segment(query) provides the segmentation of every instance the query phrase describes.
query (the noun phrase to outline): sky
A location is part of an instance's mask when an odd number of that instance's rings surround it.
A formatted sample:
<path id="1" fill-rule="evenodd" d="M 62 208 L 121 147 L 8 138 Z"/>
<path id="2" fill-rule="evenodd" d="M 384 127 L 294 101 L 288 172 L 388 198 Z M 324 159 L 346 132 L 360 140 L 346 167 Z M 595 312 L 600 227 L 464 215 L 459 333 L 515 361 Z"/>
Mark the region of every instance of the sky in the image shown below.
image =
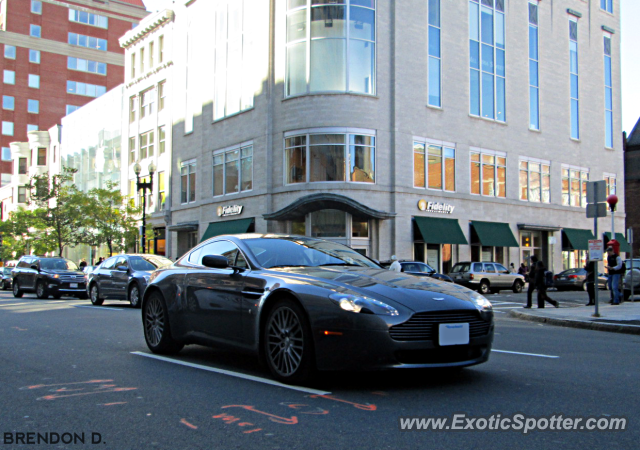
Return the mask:
<path id="1" fill-rule="evenodd" d="M 621 4 L 621 50 L 622 72 L 621 78 L 622 98 L 622 130 L 629 134 L 640 117 L 640 0 L 619 0 Z M 143 0 L 148 10 L 153 11 L 171 7 L 173 0 Z"/>

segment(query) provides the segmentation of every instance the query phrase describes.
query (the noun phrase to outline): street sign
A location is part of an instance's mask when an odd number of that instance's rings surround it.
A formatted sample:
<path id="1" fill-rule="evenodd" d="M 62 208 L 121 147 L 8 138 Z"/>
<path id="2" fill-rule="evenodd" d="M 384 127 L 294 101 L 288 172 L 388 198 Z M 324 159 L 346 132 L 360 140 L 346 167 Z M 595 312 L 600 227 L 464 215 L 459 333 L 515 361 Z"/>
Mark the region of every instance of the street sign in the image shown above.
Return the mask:
<path id="1" fill-rule="evenodd" d="M 586 213 L 586 217 L 589 218 L 607 217 L 607 203 L 598 203 L 596 204 L 587 204 Z"/>
<path id="2" fill-rule="evenodd" d="M 604 244 L 602 240 L 588 240 L 589 254 L 589 261 L 602 261 L 603 259 L 604 248 Z"/>
<path id="3" fill-rule="evenodd" d="M 628 228 L 627 231 L 627 240 L 629 244 L 633 244 L 633 230 L 632 228 Z"/>
<path id="4" fill-rule="evenodd" d="M 593 204 L 602 203 L 606 202 L 606 183 L 603 179 L 602 181 L 587 182 L 587 204 Z"/>

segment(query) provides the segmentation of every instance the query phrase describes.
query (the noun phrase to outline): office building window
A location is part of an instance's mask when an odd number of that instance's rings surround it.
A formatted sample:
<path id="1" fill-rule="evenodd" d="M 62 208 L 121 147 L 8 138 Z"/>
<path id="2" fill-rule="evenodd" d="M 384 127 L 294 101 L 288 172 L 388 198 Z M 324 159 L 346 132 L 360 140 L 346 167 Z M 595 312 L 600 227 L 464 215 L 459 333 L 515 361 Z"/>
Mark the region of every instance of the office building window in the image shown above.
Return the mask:
<path id="1" fill-rule="evenodd" d="M 107 75 L 107 65 L 106 63 L 72 57 L 68 57 L 68 69 L 97 74 L 103 75 Z"/>
<path id="2" fill-rule="evenodd" d="M 617 194 L 616 193 L 616 175 L 614 174 L 609 174 L 605 173 L 603 177 L 606 183 L 606 196 L 613 195 Z"/>
<path id="3" fill-rule="evenodd" d="M 155 107 L 155 94 L 156 96 L 155 88 L 151 88 L 144 91 L 140 94 L 140 119 L 141 119 L 149 115 L 153 114 Z"/>
<path id="4" fill-rule="evenodd" d="M 285 184 L 313 182 L 352 182 L 375 183 L 375 135 L 355 134 L 314 133 L 294 135 L 285 138 L 285 155 L 286 167 Z"/>
<path id="5" fill-rule="evenodd" d="M 39 102 L 38 100 L 28 99 L 28 107 L 27 109 L 28 113 L 37 114 L 39 113 Z"/>
<path id="6" fill-rule="evenodd" d="M 2 161 L 11 161 L 12 159 L 11 151 L 9 147 L 2 147 L 1 157 Z"/>
<path id="7" fill-rule="evenodd" d="M 536 1 L 528 3 L 529 25 L 529 83 L 530 121 L 529 125 L 530 129 L 536 130 L 540 130 L 539 103 L 539 79 L 538 81 L 539 69 L 538 42 L 539 37 L 538 18 L 538 2 Z"/>
<path id="8" fill-rule="evenodd" d="M 164 210 L 166 201 L 166 187 L 165 172 L 158 172 L 158 204 L 160 210 Z"/>
<path id="9" fill-rule="evenodd" d="M 131 123 L 135 122 L 136 118 L 137 100 L 137 96 L 131 96 L 129 100 L 129 119 L 130 123 Z"/>
<path id="10" fill-rule="evenodd" d="M 162 111 L 164 109 L 165 105 L 166 91 L 165 93 L 166 81 L 163 81 L 158 84 L 158 111 Z"/>
<path id="11" fill-rule="evenodd" d="M 18 203 L 26 203 L 27 199 L 27 188 L 23 186 L 19 186 L 18 189 L 18 197 L 17 199 Z"/>
<path id="12" fill-rule="evenodd" d="M 39 0 L 31 0 L 31 13 L 38 14 L 42 14 L 42 2 Z"/>
<path id="13" fill-rule="evenodd" d="M 107 29 L 108 27 L 108 17 L 88 12 L 69 9 L 69 21 L 74 22 L 80 23 L 97 27 Z"/>
<path id="14" fill-rule="evenodd" d="M 151 70 L 154 66 L 154 43 L 153 41 L 149 43 L 149 67 Z"/>
<path id="15" fill-rule="evenodd" d="M 165 145 L 166 137 L 165 126 L 161 126 L 159 127 L 158 128 L 158 135 L 159 153 L 160 155 L 165 153 Z"/>
<path id="16" fill-rule="evenodd" d="M 91 97 L 98 97 L 106 93 L 106 86 L 95 85 L 83 83 L 72 81 L 67 81 L 67 92 L 73 94 Z"/>
<path id="17" fill-rule="evenodd" d="M 158 63 L 160 64 L 164 62 L 164 37 L 163 35 L 158 38 Z"/>
<path id="18" fill-rule="evenodd" d="M 182 164 L 181 167 L 181 203 L 184 204 L 188 203 L 195 202 L 196 184 L 196 161 L 190 161 Z"/>
<path id="19" fill-rule="evenodd" d="M 482 0 L 481 4 L 476 0 L 470 0 L 469 8 L 470 96 L 470 114 L 503 122 L 506 121 L 505 100 L 505 27 L 504 0 Z"/>
<path id="20" fill-rule="evenodd" d="M 145 70 L 145 51 L 144 47 L 140 49 L 139 54 L 140 74 L 143 75 Z"/>
<path id="21" fill-rule="evenodd" d="M 600 0 L 600 5 L 601 9 L 606 11 L 610 13 L 613 13 L 613 0 Z"/>
<path id="22" fill-rule="evenodd" d="M 29 51 L 29 62 L 31 63 L 40 64 L 40 51 L 31 49 Z"/>
<path id="23" fill-rule="evenodd" d="M 148 157 L 152 157 L 154 154 L 154 131 L 150 131 L 141 135 L 139 140 L 140 144 L 139 149 L 140 159 L 144 159 Z"/>
<path id="24" fill-rule="evenodd" d="M 16 57 L 16 47 L 14 46 L 5 44 L 4 47 L 4 57 L 8 59 L 15 59 Z"/>
<path id="25" fill-rule="evenodd" d="M 2 124 L 2 135 L 11 136 L 15 135 L 14 134 L 14 126 L 13 122 L 3 121 Z"/>
<path id="26" fill-rule="evenodd" d="M 128 144 L 129 158 L 129 164 L 133 164 L 136 160 L 136 138 L 134 137 L 130 137 L 129 140 Z"/>
<path id="27" fill-rule="evenodd" d="M 562 204 L 566 206 L 586 207 L 586 188 L 589 177 L 589 171 L 586 169 L 563 165 L 562 168 Z"/>
<path id="28" fill-rule="evenodd" d="M 68 33 L 68 43 L 72 45 L 95 49 L 103 51 L 107 51 L 107 40 L 89 36 L 72 33 Z"/>
<path id="29" fill-rule="evenodd" d="M 27 158 L 21 157 L 20 156 L 18 163 L 18 173 L 22 175 L 26 175 L 27 173 L 28 168 L 27 163 Z"/>
<path id="30" fill-rule="evenodd" d="M 80 106 L 72 105 L 66 105 L 66 113 L 67 115 L 70 114 L 80 108 Z"/>
<path id="31" fill-rule="evenodd" d="M 28 85 L 30 88 L 39 89 L 40 87 L 40 75 L 30 74 L 28 76 Z"/>
<path id="32" fill-rule="evenodd" d="M 570 17 L 569 22 L 569 39 L 570 61 L 570 105 L 571 127 L 571 138 L 575 139 L 579 139 L 579 90 L 578 67 L 578 25 L 577 21 Z"/>
<path id="33" fill-rule="evenodd" d="M 428 52 L 429 56 L 428 61 L 428 104 L 432 106 L 441 107 L 441 47 L 440 0 L 428 0 Z"/>
<path id="34" fill-rule="evenodd" d="M 31 24 L 30 27 L 30 36 L 33 37 L 37 38 L 41 38 L 41 26 Z"/>
<path id="35" fill-rule="evenodd" d="M 470 152 L 471 168 L 471 193 L 479 195 L 506 198 L 506 153 L 487 151 L 489 150 L 482 150 L 478 152 L 474 151 Z"/>
<path id="36" fill-rule="evenodd" d="M 253 145 L 244 145 L 218 151 L 213 154 L 213 195 L 215 196 L 240 192 L 241 191 L 247 191 L 252 189 L 253 169 L 252 161 L 253 149 Z"/>
<path id="37" fill-rule="evenodd" d="M 413 146 L 414 150 L 414 187 L 450 191 L 455 191 L 455 148 L 451 145 L 446 145 L 427 142 L 414 142 Z"/>
<path id="38" fill-rule="evenodd" d="M 3 96 L 3 101 L 2 105 L 3 109 L 8 110 L 14 110 L 15 106 L 15 98 L 12 96 Z"/>
<path id="39" fill-rule="evenodd" d="M 614 144 L 613 139 L 613 112 L 612 99 L 613 97 L 612 82 L 611 46 L 612 42 L 610 35 L 604 35 L 604 69 L 605 91 L 605 147 L 609 148 L 613 148 Z"/>
<path id="40" fill-rule="evenodd" d="M 376 41 L 375 22 L 375 0 L 341 0 L 340 4 L 328 4 L 324 2 L 300 0 L 288 2 L 287 22 L 286 53 L 285 96 L 300 95 L 315 92 L 352 92 L 368 94 L 375 94 Z"/>
<path id="41" fill-rule="evenodd" d="M 27 132 L 34 131 L 38 131 L 38 125 L 34 124 L 28 124 L 27 127 Z"/>
<path id="42" fill-rule="evenodd" d="M 3 82 L 6 84 L 15 84 L 15 72 L 10 70 L 4 70 L 3 75 Z"/>
<path id="43" fill-rule="evenodd" d="M 132 53 L 131 56 L 131 77 L 132 79 L 135 78 L 136 74 L 136 57 L 135 53 Z"/>
<path id="44" fill-rule="evenodd" d="M 533 202 L 550 203 L 550 161 L 532 160 L 520 160 L 520 167 L 519 180 L 520 186 L 520 200 Z"/>
<path id="45" fill-rule="evenodd" d="M 47 149 L 45 148 L 38 148 L 37 152 L 37 165 L 39 166 L 43 166 L 47 165 Z"/>

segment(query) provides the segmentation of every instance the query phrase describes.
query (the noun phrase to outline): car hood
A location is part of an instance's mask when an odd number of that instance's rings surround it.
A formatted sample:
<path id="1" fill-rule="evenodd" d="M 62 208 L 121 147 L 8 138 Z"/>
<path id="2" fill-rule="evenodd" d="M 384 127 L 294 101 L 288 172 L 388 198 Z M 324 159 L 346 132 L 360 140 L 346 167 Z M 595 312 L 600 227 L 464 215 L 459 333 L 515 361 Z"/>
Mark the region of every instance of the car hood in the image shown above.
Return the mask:
<path id="1" fill-rule="evenodd" d="M 462 309 L 475 309 L 475 304 L 470 300 L 474 292 L 462 286 L 428 277 L 419 277 L 384 269 L 335 266 L 337 267 L 299 267 L 270 269 L 268 270 L 296 278 L 307 283 L 339 292 L 347 290 L 355 291 L 359 294 L 378 299 L 383 297 L 415 311 Z"/>

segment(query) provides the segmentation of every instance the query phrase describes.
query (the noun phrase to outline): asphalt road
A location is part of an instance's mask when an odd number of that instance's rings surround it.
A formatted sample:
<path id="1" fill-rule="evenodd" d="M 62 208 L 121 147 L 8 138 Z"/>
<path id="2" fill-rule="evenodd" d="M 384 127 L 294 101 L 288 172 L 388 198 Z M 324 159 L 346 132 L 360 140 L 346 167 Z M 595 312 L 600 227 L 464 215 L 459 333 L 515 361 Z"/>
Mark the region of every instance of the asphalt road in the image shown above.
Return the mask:
<path id="1" fill-rule="evenodd" d="M 198 346 L 187 347 L 175 358 L 164 360 L 150 358 L 142 333 L 140 311 L 118 302 L 108 302 L 102 307 L 92 307 L 89 301 L 69 300 L 37 300 L 32 293 L 15 300 L 9 292 L 0 292 L 0 438 L 0 448 L 34 448 L 169 449 L 173 450 L 250 448 L 281 449 L 381 449 L 386 448 L 491 449 L 636 449 L 640 443 L 638 385 L 640 336 L 635 336 L 548 326 L 510 319 L 504 312 L 525 302 L 525 294 L 504 293 L 489 297 L 496 306 L 497 323 L 494 350 L 488 363 L 459 371 L 400 370 L 378 373 L 322 373 L 315 382 L 298 390 L 271 384 L 268 374 L 252 357 Z M 509 417 L 519 412 L 528 418 L 557 415 L 568 417 L 627 417 L 626 431 L 494 431 L 400 431 L 400 417 L 442 417 L 451 420 L 457 412 L 471 418 Z M 15 444 L 16 433 L 52 433 L 85 436 L 85 444 Z M 557 293 L 564 306 L 586 302 L 586 293 Z M 253 381 L 236 375 L 251 375 L 260 378 Z M 90 443 L 93 436 L 100 444 Z"/>

